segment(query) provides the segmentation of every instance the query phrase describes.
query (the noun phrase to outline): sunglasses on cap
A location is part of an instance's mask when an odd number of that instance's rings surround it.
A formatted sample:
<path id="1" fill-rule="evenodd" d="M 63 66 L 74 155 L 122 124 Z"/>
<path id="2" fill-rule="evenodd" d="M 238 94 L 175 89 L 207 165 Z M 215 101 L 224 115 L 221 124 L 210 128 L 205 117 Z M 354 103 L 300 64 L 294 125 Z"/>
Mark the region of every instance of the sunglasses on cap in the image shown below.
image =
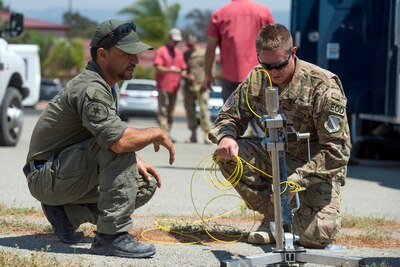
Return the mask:
<path id="1" fill-rule="evenodd" d="M 258 59 L 259 64 L 265 69 L 267 70 L 271 70 L 275 69 L 276 70 L 280 70 L 287 66 L 291 57 L 292 54 L 290 54 L 287 59 L 281 62 L 272 64 L 266 64 L 261 62 L 259 58 Z"/>
<path id="2" fill-rule="evenodd" d="M 98 47 L 109 47 L 113 46 L 118 43 L 118 41 L 129 34 L 132 30 L 136 32 L 136 25 L 132 22 L 128 23 L 125 23 L 118 26 L 113 30 L 100 39 L 98 43 Z"/>

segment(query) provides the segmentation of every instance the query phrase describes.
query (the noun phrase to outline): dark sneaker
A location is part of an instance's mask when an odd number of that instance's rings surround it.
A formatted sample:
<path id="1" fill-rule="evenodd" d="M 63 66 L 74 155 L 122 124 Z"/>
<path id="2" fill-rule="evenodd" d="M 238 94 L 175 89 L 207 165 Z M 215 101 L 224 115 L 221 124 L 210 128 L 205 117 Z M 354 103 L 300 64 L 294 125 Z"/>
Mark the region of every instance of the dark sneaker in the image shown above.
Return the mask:
<path id="1" fill-rule="evenodd" d="M 53 206 L 47 205 L 42 203 L 42 208 L 45 215 L 47 219 L 50 223 L 54 232 L 62 242 L 69 244 L 74 244 L 82 242 L 84 239 L 84 234 L 81 232 L 76 232 L 67 217 L 64 209 L 62 205 L 58 206 Z"/>
<path id="2" fill-rule="evenodd" d="M 155 254 L 156 251 L 154 245 L 141 243 L 137 241 L 133 238 L 126 232 L 121 233 L 114 235 L 110 235 L 99 233 L 97 232 L 91 247 L 90 251 L 94 254 L 109 256 L 114 256 L 132 258 L 142 258 L 149 257 Z"/>

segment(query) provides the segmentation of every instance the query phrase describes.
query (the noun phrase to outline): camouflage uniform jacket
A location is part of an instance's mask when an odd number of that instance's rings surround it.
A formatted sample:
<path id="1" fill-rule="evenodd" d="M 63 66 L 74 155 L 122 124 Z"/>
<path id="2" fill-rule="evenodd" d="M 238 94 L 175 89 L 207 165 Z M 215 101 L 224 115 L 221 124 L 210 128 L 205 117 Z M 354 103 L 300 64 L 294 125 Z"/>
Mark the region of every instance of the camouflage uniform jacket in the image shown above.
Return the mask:
<path id="1" fill-rule="evenodd" d="M 296 169 L 294 173 L 288 177 L 288 180 L 294 181 L 305 187 L 311 184 L 332 179 L 340 182 L 344 185 L 351 145 L 346 110 L 346 98 L 339 78 L 334 74 L 317 66 L 296 58 L 296 67 L 291 82 L 281 91 L 279 96 L 281 109 L 292 123 L 296 131 L 302 133 L 310 133 L 311 161 L 308 163 L 307 140 L 302 140 L 288 145 L 287 154 L 303 161 L 304 165 Z M 256 66 L 226 102 L 209 134 L 210 140 L 217 144 L 225 136 L 231 136 L 237 138 L 243 135 L 250 120 L 254 118 L 258 119 L 251 110 L 260 116 L 268 114 L 265 105 L 265 91 L 270 85 L 267 74 L 260 66 Z M 259 122 L 260 128 L 264 126 Z M 246 101 L 246 94 L 249 100 Z M 251 105 L 250 109 L 247 103 Z"/>
<path id="2" fill-rule="evenodd" d="M 192 91 L 198 91 L 200 90 L 200 86 L 204 79 L 205 79 L 204 68 L 204 63 L 205 49 L 201 48 L 197 47 L 195 51 L 191 52 L 187 50 L 184 54 L 185 63 L 186 61 L 188 68 L 187 70 L 189 74 L 193 74 L 195 78 L 194 81 L 185 80 L 185 89 Z"/>

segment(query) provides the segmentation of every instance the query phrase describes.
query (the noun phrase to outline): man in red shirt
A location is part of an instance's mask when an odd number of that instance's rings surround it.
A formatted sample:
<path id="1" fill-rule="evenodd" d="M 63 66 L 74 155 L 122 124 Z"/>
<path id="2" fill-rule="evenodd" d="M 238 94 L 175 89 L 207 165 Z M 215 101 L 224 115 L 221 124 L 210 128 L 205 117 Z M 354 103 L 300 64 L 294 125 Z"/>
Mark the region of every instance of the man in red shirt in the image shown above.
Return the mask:
<path id="1" fill-rule="evenodd" d="M 268 24 L 274 24 L 275 21 L 269 9 L 264 5 L 248 0 L 232 0 L 230 3 L 215 11 L 212 15 L 207 31 L 208 40 L 205 59 L 205 85 L 209 88 L 213 80 L 212 73 L 212 64 L 215 58 L 215 51 L 218 45 L 221 53 L 221 61 L 223 97 L 225 102 L 229 96 L 244 79 L 252 68 L 258 64 L 255 43 L 255 39 L 262 26 Z"/>
<path id="2" fill-rule="evenodd" d="M 213 82 L 212 69 L 212 65 L 215 59 L 215 51 L 218 46 L 220 50 L 221 75 L 222 97 L 225 102 L 231 94 L 244 79 L 254 66 L 258 65 L 255 42 L 256 37 L 262 26 L 276 23 L 269 9 L 264 5 L 248 0 L 232 0 L 230 3 L 217 10 L 212 14 L 210 23 L 207 30 L 208 40 L 205 57 L 205 79 L 202 87 L 209 88 Z M 255 134 L 260 134 L 259 129 L 255 123 L 250 123 Z"/>
<path id="3" fill-rule="evenodd" d="M 158 92 L 159 111 L 158 118 L 160 128 L 164 130 L 170 134 L 173 119 L 173 115 L 176 104 L 177 94 L 180 87 L 180 83 L 181 77 L 186 77 L 186 64 L 184 60 L 183 54 L 176 46 L 182 39 L 182 35 L 180 29 L 174 28 L 170 30 L 167 43 L 163 46 L 157 49 L 155 53 L 154 64 L 156 71 L 156 80 Z"/>

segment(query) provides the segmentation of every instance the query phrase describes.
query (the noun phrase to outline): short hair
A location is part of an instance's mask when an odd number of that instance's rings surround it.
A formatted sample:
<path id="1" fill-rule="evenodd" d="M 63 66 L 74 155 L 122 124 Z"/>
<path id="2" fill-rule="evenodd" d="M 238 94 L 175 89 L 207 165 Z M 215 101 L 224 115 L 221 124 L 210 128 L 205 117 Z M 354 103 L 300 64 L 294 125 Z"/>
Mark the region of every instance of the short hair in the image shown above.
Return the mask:
<path id="1" fill-rule="evenodd" d="M 272 50 L 283 49 L 286 51 L 290 52 L 293 46 L 293 39 L 288 29 L 284 26 L 280 24 L 269 24 L 262 27 L 258 34 L 256 38 L 256 49 L 258 53 L 261 50 Z"/>
<path id="2" fill-rule="evenodd" d="M 186 41 L 191 43 L 195 43 L 197 42 L 197 38 L 196 36 L 192 34 L 188 34 L 186 38 Z"/>
<path id="3" fill-rule="evenodd" d="M 90 50 L 90 54 L 92 59 L 95 60 L 97 59 L 97 50 L 100 48 L 98 47 L 91 47 Z"/>

